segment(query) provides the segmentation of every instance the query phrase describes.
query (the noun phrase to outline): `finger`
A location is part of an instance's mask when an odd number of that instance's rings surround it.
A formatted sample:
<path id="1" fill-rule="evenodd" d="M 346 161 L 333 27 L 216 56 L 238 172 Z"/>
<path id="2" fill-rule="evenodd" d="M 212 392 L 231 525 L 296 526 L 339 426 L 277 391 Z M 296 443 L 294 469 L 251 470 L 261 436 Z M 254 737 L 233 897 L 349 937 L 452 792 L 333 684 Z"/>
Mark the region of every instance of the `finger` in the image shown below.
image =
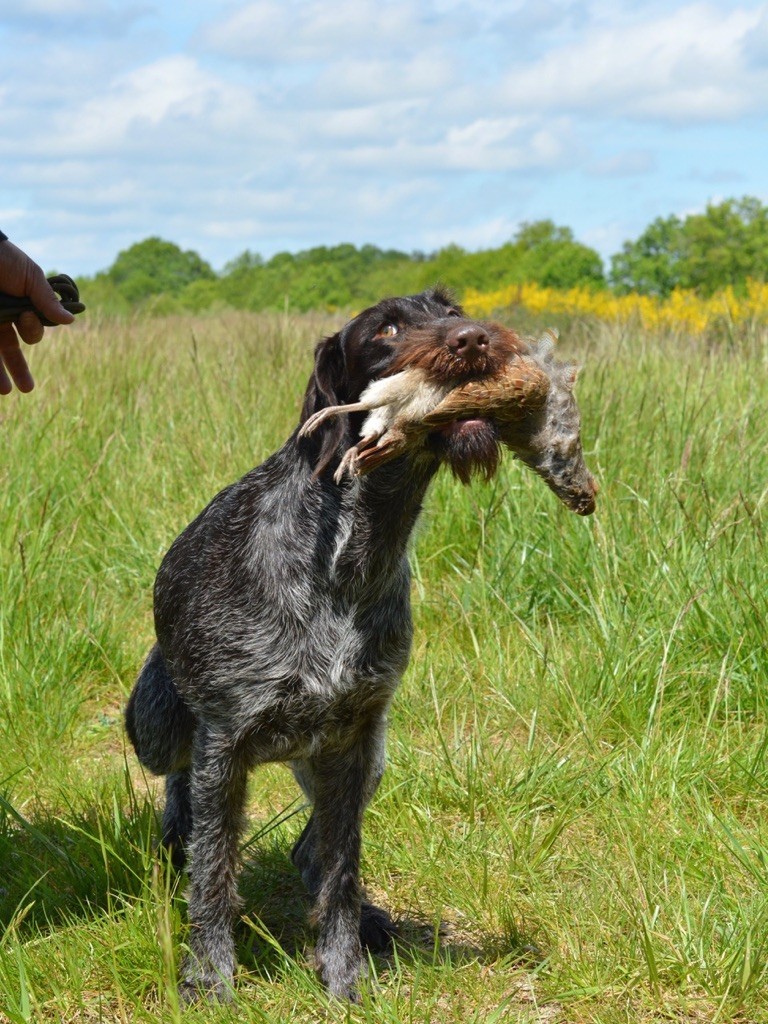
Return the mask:
<path id="1" fill-rule="evenodd" d="M 44 332 L 44 328 L 38 317 L 32 311 L 25 311 L 18 316 L 15 322 L 16 328 L 21 338 L 28 344 L 36 344 L 42 339 Z"/>
<path id="2" fill-rule="evenodd" d="M 10 324 L 1 324 L 0 329 L 0 361 L 3 365 L 2 374 L 0 374 L 0 394 L 8 394 L 12 389 L 11 379 L 20 392 L 30 392 L 34 387 L 34 381 L 28 367 L 15 332 Z"/>
<path id="3" fill-rule="evenodd" d="M 12 384 L 4 366 L 2 354 L 2 343 L 0 340 L 0 395 L 7 395 L 11 393 L 12 389 Z"/>
<path id="4" fill-rule="evenodd" d="M 12 389 L 12 385 L 2 361 L 2 357 L 0 357 L 0 395 L 7 395 L 11 393 Z"/>
<path id="5" fill-rule="evenodd" d="M 36 266 L 33 272 L 29 289 L 27 293 L 36 309 L 55 324 L 68 324 L 73 322 L 74 318 L 73 314 L 64 309 L 54 291 L 47 281 L 42 270 Z"/>

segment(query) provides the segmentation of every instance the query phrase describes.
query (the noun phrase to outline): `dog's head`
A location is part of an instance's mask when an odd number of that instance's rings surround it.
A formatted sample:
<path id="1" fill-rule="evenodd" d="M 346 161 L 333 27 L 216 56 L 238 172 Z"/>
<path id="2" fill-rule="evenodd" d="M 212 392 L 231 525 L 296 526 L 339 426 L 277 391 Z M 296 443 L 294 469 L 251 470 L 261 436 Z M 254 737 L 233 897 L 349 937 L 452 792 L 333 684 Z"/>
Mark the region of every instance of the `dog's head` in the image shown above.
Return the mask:
<path id="1" fill-rule="evenodd" d="M 372 381 L 418 362 L 435 382 L 464 381 L 493 374 L 508 356 L 517 340 L 515 334 L 469 319 L 447 291 L 437 287 L 413 296 L 388 298 L 360 313 L 336 334 L 318 343 L 315 353 L 315 366 L 307 388 L 300 423 L 327 406 L 355 403 Z M 444 427 L 424 454 L 448 464 L 465 483 L 475 471 L 491 477 L 499 461 L 498 435 L 494 426 L 487 420 L 478 419 L 457 424 L 455 431 Z M 359 417 L 336 417 L 321 425 L 314 473 L 319 476 L 330 463 L 341 444 L 354 444 Z"/>

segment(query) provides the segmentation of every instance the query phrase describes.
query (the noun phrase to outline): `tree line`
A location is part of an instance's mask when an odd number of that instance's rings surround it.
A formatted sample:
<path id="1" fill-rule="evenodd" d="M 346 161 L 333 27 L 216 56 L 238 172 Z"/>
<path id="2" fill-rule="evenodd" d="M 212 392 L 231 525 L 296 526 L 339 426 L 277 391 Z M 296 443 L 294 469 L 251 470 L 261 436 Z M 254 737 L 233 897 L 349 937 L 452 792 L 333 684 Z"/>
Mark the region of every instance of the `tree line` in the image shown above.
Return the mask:
<path id="1" fill-rule="evenodd" d="M 267 260 L 248 249 L 217 273 L 198 253 L 153 236 L 120 252 L 110 268 L 80 282 L 91 306 L 121 313 L 145 306 L 159 313 L 227 308 L 296 310 L 354 308 L 377 301 L 382 295 L 414 293 L 439 281 L 461 294 L 467 287 L 489 292 L 506 285 L 528 282 L 563 289 L 577 286 L 666 297 L 676 288 L 692 289 L 704 297 L 727 285 L 743 290 L 748 279 L 768 279 L 768 207 L 752 196 L 709 205 L 703 213 L 655 219 L 636 240 L 626 242 L 619 253 L 612 257 L 607 275 L 598 252 L 576 240 L 571 229 L 543 220 L 524 224 L 510 241 L 496 248 L 472 252 L 452 244 L 430 254 L 347 244 L 314 247 L 297 253 L 281 252 Z"/>

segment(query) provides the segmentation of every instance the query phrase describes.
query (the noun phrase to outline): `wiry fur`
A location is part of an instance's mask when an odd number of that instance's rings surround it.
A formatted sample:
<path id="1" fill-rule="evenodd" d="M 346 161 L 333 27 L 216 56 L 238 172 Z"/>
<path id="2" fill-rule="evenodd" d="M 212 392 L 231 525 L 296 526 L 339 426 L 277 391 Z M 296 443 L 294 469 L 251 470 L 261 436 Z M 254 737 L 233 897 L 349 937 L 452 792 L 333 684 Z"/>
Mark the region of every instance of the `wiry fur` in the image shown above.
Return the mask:
<path id="1" fill-rule="evenodd" d="M 182 995 L 189 1000 L 203 993 L 224 998 L 231 987 L 235 963 L 232 927 L 238 909 L 237 860 L 248 769 L 268 761 L 287 761 L 314 809 L 291 855 L 315 901 L 317 967 L 326 986 L 335 995 L 354 999 L 362 965 L 362 946 L 383 947 L 394 929 L 388 914 L 364 901 L 358 876 L 363 812 L 382 776 L 387 709 L 408 660 L 412 633 L 406 548 L 429 484 L 441 461 L 452 462 L 455 450 L 448 438 L 439 452 L 429 445 L 394 460 L 362 479 L 333 483 L 332 473 L 359 430 L 362 416 L 331 418 L 316 435 L 300 440 L 297 429 L 277 453 L 219 494 L 171 546 L 158 572 L 154 596 L 157 640 L 130 696 L 125 727 L 140 759 L 151 771 L 167 776 L 162 838 L 178 862 L 190 857 L 189 919 L 191 952 L 182 969 Z M 353 402 L 391 365 L 395 346 L 380 336 L 381 325 L 390 321 L 442 335 L 462 312 L 439 290 L 385 301 L 363 312 L 337 334 L 318 344 L 301 420 L 330 405 Z M 463 471 L 473 464 L 464 452 L 458 458 Z"/>
<path id="2" fill-rule="evenodd" d="M 413 367 L 420 367 L 431 382 L 452 387 L 470 380 L 477 380 L 496 375 L 510 359 L 525 348 L 515 332 L 495 322 L 485 322 L 479 325 L 487 339 L 482 348 L 477 350 L 470 362 L 446 343 L 450 338 L 452 326 L 448 320 L 440 330 L 418 329 L 409 332 L 399 344 L 393 362 L 386 373 L 392 375 Z"/>

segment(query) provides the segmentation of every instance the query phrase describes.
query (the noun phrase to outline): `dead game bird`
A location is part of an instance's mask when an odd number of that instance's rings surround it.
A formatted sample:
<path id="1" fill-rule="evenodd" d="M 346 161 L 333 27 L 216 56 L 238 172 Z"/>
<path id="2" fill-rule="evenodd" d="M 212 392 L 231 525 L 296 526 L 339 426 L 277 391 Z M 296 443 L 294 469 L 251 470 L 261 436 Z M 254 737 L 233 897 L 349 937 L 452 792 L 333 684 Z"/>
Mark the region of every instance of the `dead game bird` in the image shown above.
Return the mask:
<path id="1" fill-rule="evenodd" d="M 487 330 L 495 335 L 493 348 L 479 340 L 474 344 L 477 354 L 469 366 L 464 362 L 460 366 L 450 347 L 436 348 L 432 340 L 414 332 L 396 349 L 396 356 L 388 375 L 370 383 L 356 403 L 332 406 L 321 410 L 303 424 L 299 437 L 309 436 L 328 418 L 345 414 L 368 412 L 360 433 L 361 440 L 347 451 L 334 476 L 338 484 L 346 473 L 359 477 L 408 449 L 418 437 L 453 421 L 493 416 L 499 422 L 522 418 L 525 409 L 542 403 L 549 383 L 539 369 L 517 358 L 523 346 L 516 334 L 497 324 L 487 324 Z"/>
<path id="2" fill-rule="evenodd" d="M 478 421 L 486 421 L 500 442 L 543 477 L 559 497 L 574 511 L 585 515 L 594 510 L 595 481 L 585 488 L 583 480 L 565 479 L 557 471 L 558 465 L 570 467 L 564 474 L 571 477 L 572 457 L 580 445 L 578 411 L 571 395 L 577 368 L 554 362 L 551 355 L 558 332 L 548 329 L 537 343 L 529 344 L 497 323 L 482 325 L 492 346 L 479 337 L 473 340 L 479 352 L 470 372 L 455 365 L 450 346 L 440 348 L 413 333 L 400 345 L 388 375 L 371 382 L 356 403 L 327 407 L 306 420 L 298 436 L 306 437 L 328 418 L 345 414 L 368 412 L 360 431 L 361 440 L 347 450 L 333 477 L 338 484 L 345 475 L 360 476 L 430 439 L 439 448 L 443 431 L 451 431 L 453 439 Z M 486 477 L 492 476 L 497 463 L 489 461 Z M 453 471 L 466 483 L 459 465 Z"/>

